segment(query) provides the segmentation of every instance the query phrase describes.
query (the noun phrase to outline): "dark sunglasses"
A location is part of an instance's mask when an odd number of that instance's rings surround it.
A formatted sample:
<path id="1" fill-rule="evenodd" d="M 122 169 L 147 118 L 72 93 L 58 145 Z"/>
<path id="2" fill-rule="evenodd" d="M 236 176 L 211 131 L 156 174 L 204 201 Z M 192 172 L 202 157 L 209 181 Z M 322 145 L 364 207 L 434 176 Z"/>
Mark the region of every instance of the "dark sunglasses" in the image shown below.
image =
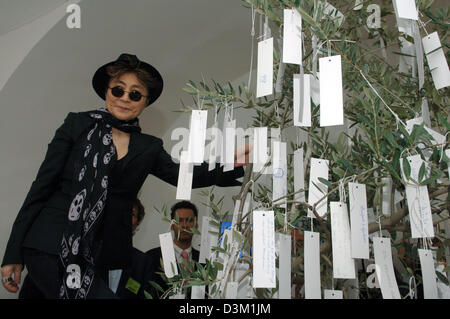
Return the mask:
<path id="1" fill-rule="evenodd" d="M 142 97 L 148 97 L 146 96 L 141 94 L 139 91 L 135 90 L 130 91 L 126 91 L 120 86 L 116 86 L 111 88 L 110 87 L 112 95 L 119 98 L 123 96 L 125 92 L 128 93 L 129 97 L 131 100 L 136 102 L 140 101 Z"/>

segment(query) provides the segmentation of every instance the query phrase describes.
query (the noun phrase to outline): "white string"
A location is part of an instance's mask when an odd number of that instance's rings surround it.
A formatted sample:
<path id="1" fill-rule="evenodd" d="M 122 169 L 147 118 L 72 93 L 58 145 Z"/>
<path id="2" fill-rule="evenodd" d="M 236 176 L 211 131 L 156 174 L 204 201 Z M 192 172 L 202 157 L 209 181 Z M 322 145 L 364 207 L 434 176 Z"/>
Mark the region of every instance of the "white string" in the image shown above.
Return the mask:
<path id="1" fill-rule="evenodd" d="M 406 124 L 401 121 L 401 120 L 398 116 L 386 103 L 378 93 L 372 85 L 367 79 L 363 73 L 361 69 L 360 72 L 361 74 L 365 80 L 369 85 L 370 87 L 381 100 L 383 103 L 394 116 L 397 122 L 400 122 L 405 128 L 406 126 Z"/>
<path id="2" fill-rule="evenodd" d="M 417 286 L 416 281 L 414 276 L 411 276 L 409 280 L 409 295 L 411 299 L 417 299 L 416 292 Z M 413 290 L 412 283 L 414 283 L 414 288 Z"/>

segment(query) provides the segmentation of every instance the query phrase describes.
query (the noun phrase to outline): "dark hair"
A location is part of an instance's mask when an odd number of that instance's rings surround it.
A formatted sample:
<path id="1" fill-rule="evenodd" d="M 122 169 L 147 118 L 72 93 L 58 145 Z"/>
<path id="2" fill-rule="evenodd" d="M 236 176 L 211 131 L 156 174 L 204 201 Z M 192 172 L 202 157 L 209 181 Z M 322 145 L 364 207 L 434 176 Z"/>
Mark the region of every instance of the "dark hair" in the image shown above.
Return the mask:
<path id="1" fill-rule="evenodd" d="M 182 201 L 175 204 L 171 207 L 171 219 L 174 219 L 176 210 L 181 209 L 190 209 L 193 211 L 196 218 L 198 217 L 198 211 L 196 206 L 192 203 L 188 201 Z"/>
<path id="2" fill-rule="evenodd" d="M 135 203 L 134 201 L 133 207 L 136 207 L 137 209 L 137 218 L 139 224 L 143 219 L 145 215 L 145 209 L 140 200 L 136 198 Z"/>
<path id="3" fill-rule="evenodd" d="M 125 60 L 118 61 L 113 64 L 106 67 L 106 74 L 110 77 L 109 81 L 115 78 L 117 78 L 126 73 L 134 73 L 138 79 L 147 89 L 147 94 L 154 88 L 158 85 L 158 80 L 154 77 L 147 71 L 143 68 L 140 67 L 140 62 L 132 59 L 126 56 Z"/>

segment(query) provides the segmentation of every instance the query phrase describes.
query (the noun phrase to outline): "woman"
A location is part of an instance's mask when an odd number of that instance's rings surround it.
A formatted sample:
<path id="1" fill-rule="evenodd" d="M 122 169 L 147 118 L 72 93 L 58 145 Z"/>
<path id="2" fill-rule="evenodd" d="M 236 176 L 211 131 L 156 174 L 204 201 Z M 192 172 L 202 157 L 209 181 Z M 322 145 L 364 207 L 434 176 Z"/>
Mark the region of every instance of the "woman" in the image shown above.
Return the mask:
<path id="1" fill-rule="evenodd" d="M 92 82 L 94 90 L 105 102 L 106 107 L 92 111 L 69 114 L 49 145 L 47 153 L 22 207 L 14 223 L 3 260 L 1 272 L 3 285 L 9 292 L 17 292 L 23 266 L 27 266 L 28 274 L 21 292 L 26 296 L 28 291 L 37 291 L 47 298 L 109 298 L 114 296 L 106 284 L 108 270 L 125 268 L 131 261 L 132 233 L 130 213 L 134 199 L 149 173 L 175 186 L 177 184 L 179 165 L 174 163 L 163 147 L 161 139 L 140 132 L 138 117 L 144 109 L 160 96 L 164 82 L 158 71 L 150 65 L 129 54 L 122 54 L 118 59 L 99 68 L 94 75 Z M 193 188 L 215 185 L 222 186 L 233 186 L 241 184 L 235 179 L 244 175 L 242 167 L 248 160 L 248 146 L 245 151 L 245 163 L 235 164 L 236 170 L 224 173 L 218 164 L 214 171 L 209 171 L 206 163 L 194 167 Z"/>

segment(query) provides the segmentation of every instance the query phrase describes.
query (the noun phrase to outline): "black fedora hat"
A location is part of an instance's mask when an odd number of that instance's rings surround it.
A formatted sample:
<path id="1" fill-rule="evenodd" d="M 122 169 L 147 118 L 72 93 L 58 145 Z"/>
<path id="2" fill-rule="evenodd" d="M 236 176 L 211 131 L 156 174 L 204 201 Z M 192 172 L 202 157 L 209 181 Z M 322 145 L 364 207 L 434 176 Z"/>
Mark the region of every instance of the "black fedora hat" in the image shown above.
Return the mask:
<path id="1" fill-rule="evenodd" d="M 109 83 L 110 77 L 107 73 L 107 67 L 118 62 L 126 63 L 125 64 L 130 66 L 130 69 L 138 68 L 146 70 L 154 79 L 154 83 L 151 87 L 147 87 L 148 93 L 148 101 L 147 106 L 151 104 L 161 95 L 163 87 L 163 80 L 161 75 L 154 67 L 149 64 L 138 59 L 136 55 L 122 53 L 117 60 L 108 63 L 100 67 L 95 73 L 92 79 L 92 84 L 95 91 L 104 101 L 107 88 Z"/>

